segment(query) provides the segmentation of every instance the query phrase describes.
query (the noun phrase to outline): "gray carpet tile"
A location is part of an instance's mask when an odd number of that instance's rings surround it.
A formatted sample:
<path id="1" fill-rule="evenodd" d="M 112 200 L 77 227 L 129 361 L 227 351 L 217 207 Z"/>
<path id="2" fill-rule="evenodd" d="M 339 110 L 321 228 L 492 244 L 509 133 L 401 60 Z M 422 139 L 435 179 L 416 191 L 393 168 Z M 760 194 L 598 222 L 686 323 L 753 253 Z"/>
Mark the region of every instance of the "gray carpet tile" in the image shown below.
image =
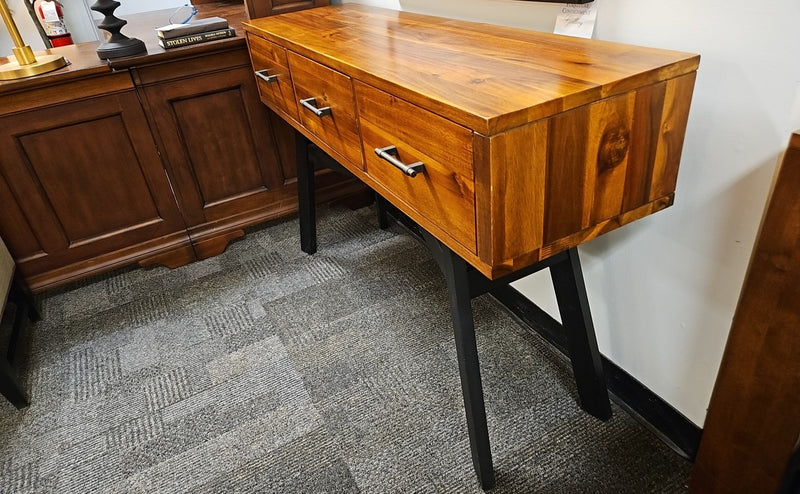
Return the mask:
<path id="1" fill-rule="evenodd" d="M 319 252 L 311 257 L 299 251 L 297 219 L 280 221 L 252 231 L 219 256 L 180 268 L 128 268 L 46 293 L 41 297 L 44 319 L 29 328 L 23 371 L 33 404 L 21 411 L 0 402 L 0 493 L 166 492 L 311 493 L 480 493 L 472 470 L 446 289 L 442 275 L 424 247 L 397 226 L 379 230 L 373 209 L 347 210 L 323 208 L 319 212 Z M 610 422 L 601 423 L 580 410 L 569 365 L 495 300 L 485 295 L 473 301 L 498 493 L 684 493 L 690 465 L 617 406 Z"/>

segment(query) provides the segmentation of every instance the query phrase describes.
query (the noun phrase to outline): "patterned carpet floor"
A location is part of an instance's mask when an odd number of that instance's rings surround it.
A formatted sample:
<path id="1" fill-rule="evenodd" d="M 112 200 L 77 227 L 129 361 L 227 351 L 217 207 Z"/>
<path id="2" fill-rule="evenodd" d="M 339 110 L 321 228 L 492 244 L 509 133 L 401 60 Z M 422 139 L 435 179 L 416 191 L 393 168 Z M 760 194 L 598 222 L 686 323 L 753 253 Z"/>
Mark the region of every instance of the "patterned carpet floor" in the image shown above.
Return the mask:
<path id="1" fill-rule="evenodd" d="M 271 223 L 231 245 L 223 255 L 174 270 L 164 268 L 126 269 L 48 293 L 42 297 L 43 320 L 29 328 L 24 372 L 32 404 L 21 412 L 0 401 L 0 493 L 164 492 L 377 493 L 480 493 L 472 469 L 445 285 L 441 273 L 423 246 L 397 226 L 379 231 L 372 208 L 357 210 L 322 209 L 319 220 L 319 252 L 311 257 L 299 251 L 297 219 Z M 579 410 L 569 365 L 489 295 L 473 301 L 491 441 L 499 493 L 684 493 L 690 465 L 614 404 L 614 417 L 605 424 Z"/>

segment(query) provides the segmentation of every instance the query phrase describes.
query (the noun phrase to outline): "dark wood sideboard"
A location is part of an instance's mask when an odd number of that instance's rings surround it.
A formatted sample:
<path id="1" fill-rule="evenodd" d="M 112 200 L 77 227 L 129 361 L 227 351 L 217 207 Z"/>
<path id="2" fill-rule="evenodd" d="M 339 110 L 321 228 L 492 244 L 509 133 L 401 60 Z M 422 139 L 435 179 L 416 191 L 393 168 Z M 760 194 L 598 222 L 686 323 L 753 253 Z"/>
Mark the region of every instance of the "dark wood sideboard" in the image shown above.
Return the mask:
<path id="1" fill-rule="evenodd" d="M 230 240 L 245 234 L 242 228 L 296 211 L 295 135 L 290 126 L 260 103 L 241 24 L 247 18 L 243 2 L 218 2 L 201 4 L 199 17 L 220 16 L 227 18 L 238 34 L 233 38 L 168 50 L 160 48 L 153 28 L 167 23 L 170 10 L 128 16 L 124 34 L 144 40 L 148 53 L 104 62 L 96 57 L 97 42 L 52 49 L 72 62 L 67 68 L 37 77 L 0 84 L 0 204 L 0 233 L 18 263 L 19 270 L 33 291 L 39 291 L 128 264 L 162 264 L 173 267 L 221 253 Z M 364 186 L 325 170 L 319 172 L 321 201 L 351 194 Z"/>

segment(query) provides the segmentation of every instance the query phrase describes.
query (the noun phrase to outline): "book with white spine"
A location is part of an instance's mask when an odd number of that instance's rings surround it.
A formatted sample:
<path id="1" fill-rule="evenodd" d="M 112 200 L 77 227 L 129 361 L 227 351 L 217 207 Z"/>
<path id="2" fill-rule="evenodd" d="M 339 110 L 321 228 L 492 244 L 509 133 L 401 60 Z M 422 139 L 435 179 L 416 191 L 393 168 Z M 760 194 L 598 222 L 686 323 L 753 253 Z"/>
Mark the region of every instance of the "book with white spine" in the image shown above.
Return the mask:
<path id="1" fill-rule="evenodd" d="M 183 24 L 171 24 L 156 28 L 156 32 L 159 38 L 164 39 L 168 39 L 200 33 L 219 30 L 228 28 L 228 20 L 220 17 L 210 17 L 208 18 L 199 19 Z"/>

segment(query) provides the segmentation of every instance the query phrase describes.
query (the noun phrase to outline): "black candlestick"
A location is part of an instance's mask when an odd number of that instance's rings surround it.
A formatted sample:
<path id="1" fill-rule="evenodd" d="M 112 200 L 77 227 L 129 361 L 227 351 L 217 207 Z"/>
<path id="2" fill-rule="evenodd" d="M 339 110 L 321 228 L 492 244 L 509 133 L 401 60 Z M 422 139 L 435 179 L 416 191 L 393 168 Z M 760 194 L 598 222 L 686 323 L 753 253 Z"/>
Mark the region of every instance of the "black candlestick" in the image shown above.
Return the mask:
<path id="1" fill-rule="evenodd" d="M 114 16 L 113 12 L 120 6 L 120 2 L 113 0 L 97 0 L 90 8 L 95 11 L 102 13 L 105 17 L 99 25 L 98 23 L 98 28 L 108 31 L 111 35 L 109 40 L 98 47 L 97 54 L 101 59 L 114 58 L 132 55 L 146 51 L 145 43 L 140 40 L 135 38 L 129 38 L 119 32 L 128 22 Z"/>

